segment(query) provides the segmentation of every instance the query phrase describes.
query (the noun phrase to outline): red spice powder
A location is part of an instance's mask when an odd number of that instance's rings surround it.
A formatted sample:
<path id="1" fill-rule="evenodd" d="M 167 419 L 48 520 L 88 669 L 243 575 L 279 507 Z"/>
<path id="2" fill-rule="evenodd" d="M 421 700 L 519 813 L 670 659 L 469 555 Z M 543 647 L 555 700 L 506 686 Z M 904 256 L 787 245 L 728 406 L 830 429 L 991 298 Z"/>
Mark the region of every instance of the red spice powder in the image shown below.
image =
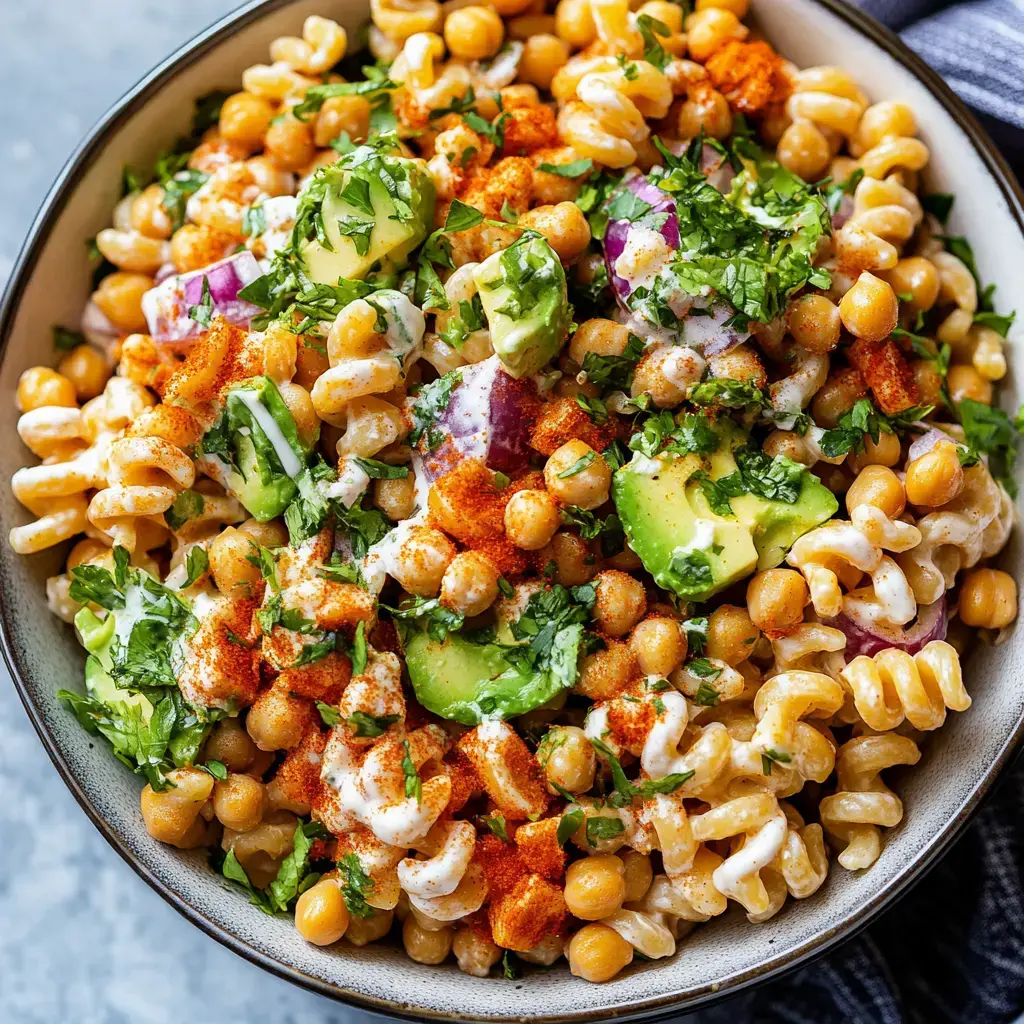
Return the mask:
<path id="1" fill-rule="evenodd" d="M 919 392 L 912 371 L 902 353 L 891 339 L 876 343 L 858 339 L 847 349 L 847 356 L 852 365 L 856 367 L 873 393 L 879 407 L 885 414 L 894 415 L 918 403 Z"/>
<path id="2" fill-rule="evenodd" d="M 557 398 L 543 406 L 535 424 L 530 441 L 531 447 L 547 457 L 568 441 L 576 439 L 583 441 L 596 451 L 604 451 L 615 437 L 615 427 L 610 424 L 599 428 L 573 398 Z"/>
<path id="3" fill-rule="evenodd" d="M 489 833 L 477 837 L 474 860 L 480 864 L 488 883 L 488 901 L 493 902 L 499 900 L 514 889 L 521 879 L 530 873 L 517 847 Z"/>
<path id="4" fill-rule="evenodd" d="M 277 679 L 291 692 L 303 697 L 336 705 L 351 677 L 351 663 L 348 657 L 338 652 L 332 652 L 322 658 L 303 667 L 283 669 Z"/>
<path id="5" fill-rule="evenodd" d="M 473 796 L 482 791 L 483 787 L 475 768 L 463 752 L 454 747 L 444 755 L 443 767 L 452 784 L 451 796 L 443 816 L 450 818 L 460 811 Z"/>
<path id="6" fill-rule="evenodd" d="M 526 866 L 550 881 L 558 881 L 564 875 L 567 857 L 564 849 L 557 839 L 557 834 L 560 818 L 549 818 L 534 822 L 527 822 L 515 829 L 514 841 L 523 861 Z"/>
<path id="7" fill-rule="evenodd" d="M 326 735 L 314 726 L 306 732 L 298 746 L 289 752 L 278 768 L 275 777 L 279 787 L 288 800 L 294 804 L 312 804 L 320 786 L 321 757 L 326 743 Z"/>
<path id="8" fill-rule="evenodd" d="M 565 920 L 567 913 L 562 888 L 532 872 L 520 880 L 512 891 L 490 906 L 489 916 L 495 943 L 502 947 L 520 951 L 527 951 L 537 946 L 546 936 L 557 933 Z"/>
<path id="9" fill-rule="evenodd" d="M 556 145 L 559 139 L 554 110 L 547 106 L 541 105 L 533 107 L 507 110 L 508 117 L 504 122 L 504 139 L 503 152 L 508 155 L 524 156 L 539 148 Z"/>
<path id="10" fill-rule="evenodd" d="M 783 61 L 766 41 L 744 42 L 732 40 L 716 51 L 704 65 L 715 87 L 724 94 L 733 110 L 750 115 L 759 114 L 770 104 L 784 101 L 791 92 L 791 86 L 783 71 Z"/>
<path id="11" fill-rule="evenodd" d="M 493 219 L 501 219 L 502 206 L 507 202 L 518 213 L 526 212 L 533 184 L 533 169 L 529 160 L 523 157 L 513 156 L 501 159 L 494 166 L 477 170 L 465 181 L 460 198 Z"/>
<path id="12" fill-rule="evenodd" d="M 641 748 L 655 723 L 655 710 L 652 704 L 646 701 L 637 703 L 625 702 L 620 699 L 612 702 L 608 706 L 608 722 L 613 734 L 626 749 L 635 752 Z"/>

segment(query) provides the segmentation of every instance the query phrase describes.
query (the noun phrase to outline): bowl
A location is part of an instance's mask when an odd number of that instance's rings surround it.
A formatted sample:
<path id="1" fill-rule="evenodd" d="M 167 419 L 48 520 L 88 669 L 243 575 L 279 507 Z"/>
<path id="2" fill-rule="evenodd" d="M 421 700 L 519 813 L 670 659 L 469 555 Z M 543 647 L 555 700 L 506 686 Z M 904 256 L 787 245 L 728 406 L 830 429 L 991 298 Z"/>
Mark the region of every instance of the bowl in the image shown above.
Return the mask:
<path id="1" fill-rule="evenodd" d="M 465 976 L 455 966 L 423 967 L 389 945 L 331 951 L 306 944 L 286 918 L 268 918 L 210 871 L 201 853 L 182 853 L 149 838 L 138 812 L 141 781 L 84 732 L 54 696 L 58 687 L 81 685 L 82 653 L 70 629 L 46 611 L 43 580 L 60 569 L 60 551 L 22 558 L 0 543 L 3 652 L 27 712 L 58 771 L 101 833 L 142 878 L 195 924 L 233 950 L 281 977 L 353 1005 L 399 1017 L 554 1021 L 656 1018 L 702 1005 L 804 963 L 860 929 L 924 873 L 964 826 L 1018 747 L 1024 728 L 1024 634 L 1012 634 L 1003 646 L 975 651 L 965 672 L 975 703 L 968 713 L 954 716 L 926 747 L 922 763 L 895 780 L 907 810 L 902 825 L 889 831 L 880 860 L 868 871 L 854 875 L 834 865 L 824 888 L 808 900 L 791 902 L 769 923 L 750 926 L 738 908 L 691 933 L 674 959 L 636 965 L 601 987 L 574 980 L 564 967 L 514 982 Z M 7 399 L 0 404 L 0 477 L 6 480 L 31 456 L 14 440 L 17 415 L 13 399 L 18 375 L 48 352 L 51 324 L 76 322 L 88 294 L 90 276 L 84 241 L 106 225 L 117 198 L 123 163 L 144 166 L 188 127 L 192 99 L 218 87 L 234 87 L 247 65 L 265 61 L 269 42 L 280 34 L 296 34 L 305 17 L 316 12 L 334 17 L 353 33 L 368 15 L 362 0 L 267 0 L 246 5 L 205 32 L 146 77 L 92 130 L 50 191 L 17 262 L 0 313 L 0 388 Z M 983 280 L 996 283 L 1003 299 L 1024 295 L 1024 198 L 1000 156 L 969 113 L 934 73 L 869 17 L 833 0 L 753 0 L 754 16 L 778 50 L 801 66 L 838 63 L 853 72 L 874 99 L 904 99 L 918 115 L 921 136 L 932 150 L 931 187 L 957 195 L 950 232 L 970 236 Z M 1006 408 L 1015 407 L 1024 388 L 1024 359 L 1012 360 L 1001 398 Z M 27 518 L 7 487 L 0 489 L 0 516 L 5 530 Z M 1015 540 L 1003 555 L 1001 565 L 1019 577 L 1024 569 L 1020 545 Z"/>

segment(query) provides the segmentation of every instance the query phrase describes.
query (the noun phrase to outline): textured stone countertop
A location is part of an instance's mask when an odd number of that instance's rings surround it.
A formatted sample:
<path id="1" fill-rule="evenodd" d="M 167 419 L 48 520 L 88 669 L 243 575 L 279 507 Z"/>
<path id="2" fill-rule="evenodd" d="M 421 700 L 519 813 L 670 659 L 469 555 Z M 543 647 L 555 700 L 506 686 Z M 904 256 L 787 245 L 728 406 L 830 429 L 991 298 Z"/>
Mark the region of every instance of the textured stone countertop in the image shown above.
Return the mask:
<path id="1" fill-rule="evenodd" d="M 373 1019 L 299 989 L 252 966 L 198 931 L 144 884 L 101 838 L 59 779 L 37 739 L 4 670 L 0 669 L 0 914 L 0 1020 L 12 1024 L 165 1024 L 171 1020 L 193 1024 L 332 1024 Z M 234 0 L 0 0 L 0 93 L 7 95 L 0 139 L 0 284 L 4 283 L 36 209 L 66 157 L 104 110 L 161 58 L 237 4 Z"/>

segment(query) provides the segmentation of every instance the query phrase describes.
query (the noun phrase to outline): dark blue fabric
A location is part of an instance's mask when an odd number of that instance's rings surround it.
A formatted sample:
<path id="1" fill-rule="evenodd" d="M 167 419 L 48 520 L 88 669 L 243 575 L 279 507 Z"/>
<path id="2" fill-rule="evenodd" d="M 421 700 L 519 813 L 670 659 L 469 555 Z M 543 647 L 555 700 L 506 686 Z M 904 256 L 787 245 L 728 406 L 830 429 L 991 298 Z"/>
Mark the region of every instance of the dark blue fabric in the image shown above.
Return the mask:
<path id="1" fill-rule="evenodd" d="M 1024 1015 L 1024 765 L 1018 764 L 1000 783 L 966 833 L 922 881 L 859 936 L 812 965 L 697 1015 L 700 1024 L 1008 1024 Z M 1024 0 L 982 0 L 968 3 L 933 0 L 860 0 L 858 5 L 900 33 L 905 42 L 940 72 L 944 80 L 975 110 L 1021 174 L 1024 139 Z"/>

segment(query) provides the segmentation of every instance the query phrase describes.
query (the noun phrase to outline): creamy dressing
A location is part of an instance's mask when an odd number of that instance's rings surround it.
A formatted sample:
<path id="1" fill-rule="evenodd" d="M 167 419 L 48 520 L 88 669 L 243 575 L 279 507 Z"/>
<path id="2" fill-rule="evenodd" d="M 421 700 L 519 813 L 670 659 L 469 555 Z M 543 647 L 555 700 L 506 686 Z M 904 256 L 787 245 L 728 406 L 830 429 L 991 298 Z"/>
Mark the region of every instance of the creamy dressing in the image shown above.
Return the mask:
<path id="1" fill-rule="evenodd" d="M 710 549 L 714 543 L 717 524 L 712 520 L 700 517 L 694 517 L 694 534 L 690 541 L 683 545 L 675 547 L 672 552 L 672 559 L 678 558 L 682 559 L 694 551 L 705 551 Z"/>
<path id="2" fill-rule="evenodd" d="M 700 381 L 706 366 L 704 358 L 695 350 L 683 347 L 675 347 L 666 354 L 661 366 L 662 372 L 668 381 L 678 388 L 685 390 L 689 385 Z"/>
<path id="3" fill-rule="evenodd" d="M 656 476 L 665 468 L 660 458 L 651 458 L 646 456 L 642 453 L 637 451 L 633 455 L 631 461 L 627 464 L 631 472 L 651 476 Z"/>
<path id="4" fill-rule="evenodd" d="M 652 288 L 655 281 L 671 260 L 673 252 L 660 232 L 644 227 L 634 226 L 629 229 L 623 250 L 615 262 L 613 267 L 615 274 L 629 284 L 631 291 L 640 288 Z"/>
<path id="5" fill-rule="evenodd" d="M 289 195 L 266 198 L 259 207 L 263 211 L 265 227 L 260 237 L 265 247 L 267 258 L 289 246 L 296 218 L 298 197 Z"/>
<path id="6" fill-rule="evenodd" d="M 378 542 L 369 548 L 361 563 L 360 568 L 368 590 L 375 595 L 383 588 L 387 575 L 393 571 L 396 557 L 402 546 L 415 528 L 427 524 L 427 510 L 425 506 L 414 516 L 401 522 Z"/>
<path id="7" fill-rule="evenodd" d="M 241 388 L 232 392 L 249 410 L 273 447 L 286 474 L 294 479 L 301 474 L 303 466 L 301 461 L 290 446 L 282 431 L 269 411 L 262 405 L 256 392 L 245 388 Z"/>
<path id="8" fill-rule="evenodd" d="M 317 486 L 326 497 L 340 500 L 346 507 L 351 508 L 366 490 L 369 485 L 370 478 L 366 472 L 358 465 L 353 457 L 346 457 L 340 465 L 338 479 L 332 482 L 326 481 L 319 481 Z"/>
<path id="9" fill-rule="evenodd" d="M 725 895 L 733 896 L 738 890 L 741 881 L 768 866 L 779 852 L 786 838 L 787 830 L 787 820 L 784 813 L 780 811 L 752 836 L 749 836 L 741 849 L 730 857 L 714 871 L 712 877 L 715 887 Z"/>
<path id="10" fill-rule="evenodd" d="M 425 330 L 425 318 L 423 313 L 403 292 L 387 289 L 376 292 L 369 297 L 373 304 L 384 310 L 384 318 L 387 326 L 384 334 L 389 350 L 407 366 L 420 351 Z"/>

